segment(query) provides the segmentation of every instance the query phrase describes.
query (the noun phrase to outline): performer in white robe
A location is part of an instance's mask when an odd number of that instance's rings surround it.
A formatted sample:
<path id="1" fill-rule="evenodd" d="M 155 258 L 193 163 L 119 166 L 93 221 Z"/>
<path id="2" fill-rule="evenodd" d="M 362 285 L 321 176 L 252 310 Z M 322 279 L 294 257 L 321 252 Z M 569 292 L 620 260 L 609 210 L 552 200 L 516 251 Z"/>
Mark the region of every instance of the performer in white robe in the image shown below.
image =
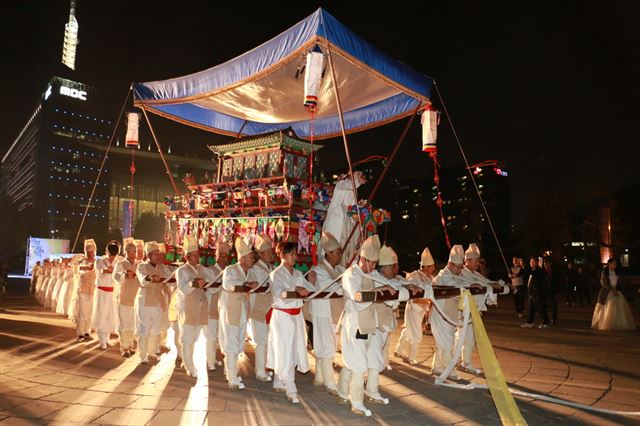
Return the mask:
<path id="1" fill-rule="evenodd" d="M 472 243 L 465 252 L 465 266 L 462 271 L 460 276 L 467 287 L 483 287 L 487 288 L 487 293 L 473 296 L 479 311 L 482 312 L 487 310 L 487 305 L 497 305 L 497 294 L 503 293 L 504 283 L 494 282 L 485 277 L 478 272 L 479 260 L 481 256 L 480 251 L 477 245 Z M 472 357 L 475 344 L 475 335 L 472 327 L 468 327 L 462 348 L 460 366 L 462 369 L 475 374 L 481 374 L 482 370 L 474 366 Z M 461 338 L 460 333 L 462 328 L 459 328 L 457 338 Z"/>
<path id="2" fill-rule="evenodd" d="M 271 379 L 265 368 L 266 361 L 269 330 L 265 318 L 273 301 L 272 295 L 268 292 L 264 293 L 251 293 L 249 300 L 249 317 L 252 339 L 255 344 L 255 377 L 260 381 L 266 382 L 271 380 Z M 261 286 L 268 287 L 271 285 L 270 280 L 270 274 L 274 269 L 272 264 L 274 259 L 273 248 L 271 240 L 266 234 L 259 234 L 256 238 L 254 245 L 258 258 L 249 272 L 249 281 L 255 281 Z"/>
<path id="3" fill-rule="evenodd" d="M 40 305 L 44 305 L 44 301 L 46 294 L 46 290 L 48 283 L 51 271 L 52 263 L 50 259 L 45 259 L 43 263 L 42 278 L 39 283 L 38 287 L 36 289 L 36 297 L 37 301 Z"/>
<path id="4" fill-rule="evenodd" d="M 118 316 L 118 330 L 121 354 L 127 358 L 134 354 L 135 313 L 134 306 L 140 284 L 136 276 L 136 271 L 139 263 L 136 259 L 136 247 L 132 239 L 125 239 L 124 246 L 126 257 L 115 263 L 113 271 L 113 279 L 118 283 L 116 296 Z"/>
<path id="5" fill-rule="evenodd" d="M 134 243 L 136 247 L 136 259 L 140 262 L 148 260 L 147 256 L 145 252 L 145 244 L 144 240 L 140 239 L 136 239 L 135 238 Z"/>
<path id="6" fill-rule="evenodd" d="M 269 327 L 267 362 L 267 367 L 273 369 L 275 375 L 273 387 L 277 390 L 284 390 L 290 402 L 295 404 L 299 403 L 295 381 L 295 370 L 305 373 L 309 370 L 306 346 L 306 331 L 302 311 L 303 301 L 298 299 L 282 299 L 282 292 L 294 291 L 305 298 L 314 287 L 303 276 L 301 272 L 294 268 L 297 261 L 297 243 L 283 243 L 280 250 L 281 264 L 270 274 L 272 285 L 271 292 L 273 303 L 267 315 Z M 310 280 L 315 280 L 315 274 L 311 274 Z"/>
<path id="7" fill-rule="evenodd" d="M 217 358 L 217 352 L 219 345 L 219 311 L 218 307 L 221 291 L 221 287 L 211 287 L 207 289 L 207 296 L 209 300 L 209 317 L 207 327 L 203 330 L 206 337 L 206 352 L 208 369 L 212 372 L 217 366 L 222 364 Z M 222 275 L 225 268 L 229 265 L 231 248 L 229 244 L 223 241 L 216 242 L 215 264 L 209 266 L 214 276 L 214 283 L 222 283 Z"/>
<path id="8" fill-rule="evenodd" d="M 336 183 L 323 226 L 323 232 L 333 235 L 343 247 L 353 229 L 358 223 L 357 218 L 350 217 L 347 213 L 348 207 L 357 203 L 357 194 L 354 194 L 352 181 L 350 175 Z M 355 253 L 358 242 L 359 235 L 356 231 L 345 248 L 341 265 L 344 266 L 350 261 Z M 355 171 L 353 175 L 356 189 L 367 181 L 360 171 Z"/>
<path id="9" fill-rule="evenodd" d="M 222 284 L 223 289 L 219 301 L 219 340 L 221 349 L 225 357 L 225 373 L 230 389 L 245 389 L 241 377 L 238 376 L 237 367 L 238 356 L 244 351 L 248 309 L 248 300 L 247 293 L 240 293 L 232 292 L 235 286 L 243 286 L 256 289 L 258 283 L 249 281 L 247 275 L 254 263 L 254 253 L 241 238 L 236 238 L 235 247 L 239 263 L 226 267 L 223 273 Z"/>
<path id="10" fill-rule="evenodd" d="M 40 261 L 37 261 L 32 270 L 32 273 L 30 285 L 30 293 L 31 295 L 35 295 L 38 287 L 38 281 L 42 274 L 43 269 L 42 265 Z"/>
<path id="11" fill-rule="evenodd" d="M 450 298 L 437 300 L 429 318 L 431 329 L 436 345 L 436 351 L 432 365 L 432 374 L 436 375 L 440 375 L 452 360 L 455 341 L 455 336 L 458 323 L 459 313 L 458 305 L 459 301 L 459 297 Z M 447 266 L 440 271 L 433 281 L 433 285 L 437 286 L 464 287 L 465 283 L 460 277 L 464 264 L 464 250 L 462 246 L 458 245 L 454 245 L 451 249 Z M 460 379 L 458 375 L 453 370 L 448 377 L 454 380 Z M 441 315 L 440 312 L 447 316 L 446 318 Z"/>
<path id="12" fill-rule="evenodd" d="M 337 325 L 344 308 L 344 298 L 334 299 L 316 299 L 310 302 L 313 327 L 313 340 L 314 344 L 313 351 L 316 358 L 316 365 L 315 376 L 313 384 L 317 386 L 324 386 L 327 391 L 333 395 L 337 395 L 337 386 L 335 380 L 333 365 L 337 344 Z M 312 271 L 316 274 L 316 291 L 323 289 L 327 291 L 333 291 L 337 294 L 342 295 L 342 289 L 340 275 L 344 272 L 344 268 L 339 265 L 342 258 L 342 250 L 340 244 L 331 234 L 323 233 L 321 237 L 321 245 L 324 255 L 319 260 L 318 265 L 312 267 Z"/>
<path id="13" fill-rule="evenodd" d="M 179 317 L 177 307 L 177 285 L 173 285 L 168 282 L 168 287 L 171 291 L 167 313 L 167 317 L 169 321 L 169 327 L 173 330 L 174 338 L 174 343 L 177 353 L 176 358 L 176 362 L 181 368 L 185 368 L 182 362 L 182 347 L 180 334 Z M 166 265 L 168 270 L 173 273 L 178 268 L 172 265 Z"/>
<path id="14" fill-rule="evenodd" d="M 374 270 L 370 275 L 374 282 L 374 288 L 389 286 L 399 291 L 398 299 L 374 304 L 376 312 L 378 325 L 371 337 L 370 348 L 368 354 L 370 366 L 367 375 L 367 381 L 365 393 L 367 401 L 380 404 L 388 404 L 389 400 L 381 396 L 379 392 L 379 373 L 386 368 L 388 360 L 387 356 L 389 336 L 397 326 L 395 311 L 399 306 L 400 302 L 408 300 L 409 296 L 409 289 L 413 294 L 419 289 L 396 275 L 398 268 L 398 257 L 394 250 L 384 244 L 380 250 L 378 270 Z M 382 362 L 382 368 L 379 367 Z"/>
<path id="15" fill-rule="evenodd" d="M 54 312 L 56 312 L 60 291 L 64 281 L 64 272 L 69 261 L 69 258 L 62 258 L 59 262 L 57 267 L 57 271 L 55 283 L 51 296 L 50 309 Z"/>
<path id="16" fill-rule="evenodd" d="M 417 352 L 423 336 L 422 325 L 425 316 L 429 316 L 429 309 L 427 305 L 423 303 L 419 303 L 412 299 L 407 302 L 404 315 L 404 328 L 397 343 L 394 355 L 404 359 L 413 365 L 417 364 Z M 432 286 L 433 275 L 435 268 L 435 262 L 428 248 L 425 248 L 421 256 L 420 269 L 413 272 L 406 279 L 416 286 L 424 290 Z"/>
<path id="17" fill-rule="evenodd" d="M 75 258 L 68 258 L 64 263 L 63 261 L 64 268 L 62 280 L 63 281 L 58 295 L 58 299 L 56 305 L 56 313 L 66 316 L 70 299 L 71 293 L 73 289 L 73 278 L 74 274 L 73 271 L 72 262 Z"/>
<path id="18" fill-rule="evenodd" d="M 391 286 L 382 286 L 376 289 L 370 274 L 374 271 L 380 256 L 380 243 L 376 234 L 366 240 L 361 247 L 359 262 L 346 269 L 342 279 L 343 294 L 345 298 L 345 305 L 342 323 L 341 343 L 344 366 L 340 373 L 338 388 L 339 398 L 346 403 L 350 400 L 352 412 L 360 415 L 371 416 L 371 411 L 364 406 L 364 384 L 366 372 L 373 370 L 380 372 L 385 367 L 381 348 L 385 344 L 374 337 L 379 325 L 378 311 L 374 303 L 355 302 L 355 293 L 361 291 L 375 290 L 380 292 L 387 290 L 395 295 L 395 289 Z"/>
<path id="19" fill-rule="evenodd" d="M 52 263 L 52 266 L 49 272 L 49 278 L 44 296 L 43 307 L 46 309 L 51 309 L 52 305 L 52 300 L 53 292 L 56 286 L 59 281 L 60 261 L 61 260 L 57 259 Z"/>
<path id="20" fill-rule="evenodd" d="M 209 302 L 204 285 L 208 282 L 212 282 L 214 278 L 212 270 L 200 264 L 200 256 L 198 242 L 195 236 L 186 235 L 183 242 L 183 256 L 187 262 L 176 271 L 177 287 L 177 306 L 183 361 L 187 374 L 197 379 L 197 370 L 194 360 L 194 350 L 195 342 L 203 329 L 208 326 L 209 312 Z"/>
<path id="21" fill-rule="evenodd" d="M 93 308 L 93 300 L 96 281 L 95 262 L 95 257 L 96 245 L 93 239 L 84 240 L 84 250 L 85 256 L 78 262 L 76 279 L 77 283 L 77 290 L 74 314 L 78 338 L 78 342 L 91 340 L 90 332 L 91 330 L 91 316 Z"/>
<path id="22" fill-rule="evenodd" d="M 161 332 L 158 344 L 155 349 L 156 356 L 159 358 L 162 354 L 170 352 L 170 349 L 167 345 L 167 337 L 170 326 L 169 309 L 168 309 L 163 312 L 161 323 Z M 163 287 L 163 295 L 165 299 L 164 305 L 169 307 L 174 294 L 178 291 L 175 281 L 172 280 Z M 159 250 L 162 255 L 162 262 L 171 274 L 178 268 L 166 262 L 166 245 L 163 243 L 158 243 Z"/>
<path id="23" fill-rule="evenodd" d="M 121 248 L 120 242 L 115 241 L 111 241 L 107 244 L 105 256 L 97 259 L 95 264 L 96 278 L 96 287 L 94 299 L 93 314 L 93 326 L 98 336 L 101 350 L 106 350 L 109 345 L 109 338 L 111 333 L 116 333 L 118 326 L 118 319 L 117 306 L 114 289 L 115 282 L 112 275 L 114 265 L 123 258 L 119 255 Z"/>
<path id="24" fill-rule="evenodd" d="M 136 272 L 140 285 L 135 304 L 136 314 L 136 334 L 138 338 L 138 348 L 142 365 L 155 361 L 154 351 L 159 343 L 163 316 L 167 310 L 167 306 L 163 288 L 170 279 L 171 274 L 162 262 L 163 256 L 156 241 L 152 241 L 145 244 L 145 251 L 148 260 L 139 263 Z"/>

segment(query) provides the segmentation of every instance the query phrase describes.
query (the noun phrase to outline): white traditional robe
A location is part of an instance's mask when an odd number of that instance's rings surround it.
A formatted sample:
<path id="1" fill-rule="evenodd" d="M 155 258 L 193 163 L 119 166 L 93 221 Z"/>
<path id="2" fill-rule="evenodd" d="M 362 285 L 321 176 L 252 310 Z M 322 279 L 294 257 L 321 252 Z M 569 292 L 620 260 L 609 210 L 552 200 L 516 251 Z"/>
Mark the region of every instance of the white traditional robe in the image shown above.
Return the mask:
<path id="1" fill-rule="evenodd" d="M 183 361 L 188 372 L 195 376 L 196 372 L 193 355 L 195 342 L 199 336 L 201 331 L 208 326 L 209 312 L 209 298 L 207 297 L 206 290 L 198 288 L 192 286 L 192 282 L 197 279 L 202 279 L 209 283 L 215 278 L 211 269 L 199 264 L 195 266 L 189 263 L 186 263 L 176 270 L 177 289 L 176 302 L 176 307 L 178 311 L 178 318 L 183 355 Z"/>
<path id="2" fill-rule="evenodd" d="M 300 271 L 293 269 L 293 273 L 289 272 L 283 264 L 270 273 L 272 284 L 271 292 L 273 300 L 269 334 L 267 360 L 266 366 L 273 369 L 275 374 L 274 387 L 284 385 L 288 393 L 296 393 L 295 381 L 295 369 L 303 373 L 307 372 L 309 368 L 306 347 L 306 332 L 302 309 L 304 302 L 299 299 L 282 299 L 282 292 L 294 291 L 296 287 L 304 287 L 313 292 L 313 286 L 305 279 Z M 296 309 L 300 311 L 296 314 L 287 313 L 281 309 Z"/>
<path id="3" fill-rule="evenodd" d="M 419 344 L 422 340 L 422 324 L 424 317 L 427 313 L 427 305 L 416 303 L 412 300 L 409 300 L 406 305 L 404 319 L 405 328 L 403 330 L 401 334 L 400 341 L 404 342 L 405 341 L 410 344 Z M 432 285 L 432 277 L 427 276 L 424 272 L 417 270 L 410 274 L 406 281 L 425 290 Z"/>
<path id="4" fill-rule="evenodd" d="M 346 213 L 349 206 L 356 204 L 356 195 L 353 191 L 353 187 L 350 176 L 336 183 L 332 197 L 327 211 L 326 218 L 323 224 L 323 232 L 329 233 L 343 246 L 355 225 L 358 223 L 357 218 L 352 218 Z M 350 261 L 356 250 L 359 237 L 357 230 L 352 237 L 344 251 L 341 263 L 343 266 Z M 360 186 L 360 182 L 356 181 L 356 188 Z"/>
<path id="5" fill-rule="evenodd" d="M 64 267 L 63 278 L 63 282 L 59 293 L 57 302 L 56 307 L 56 313 L 62 315 L 66 315 L 68 310 L 69 304 L 71 298 L 71 294 L 73 290 L 74 273 L 71 266 Z"/>
<path id="6" fill-rule="evenodd" d="M 390 324 L 381 324 L 381 327 L 374 334 L 372 340 L 372 346 L 377 347 L 376 351 L 370 351 L 368 357 L 375 356 L 375 364 L 380 362 L 377 357 L 381 354 L 383 367 L 389 364 L 388 353 L 389 336 L 397 326 L 396 311 L 399 307 L 400 301 L 405 301 L 409 299 L 409 291 L 403 286 L 409 283 L 403 277 L 386 278 L 377 270 L 370 273 L 374 281 L 374 287 L 379 287 L 385 285 L 392 286 L 395 290 L 399 292 L 398 296 L 398 300 L 386 301 L 381 304 L 378 303 L 378 309 L 386 309 L 391 318 Z"/>
<path id="7" fill-rule="evenodd" d="M 106 256 L 96 260 L 95 264 L 96 278 L 96 286 L 93 310 L 93 325 L 99 337 L 101 342 L 106 344 L 110 333 L 115 333 L 118 328 L 118 319 L 116 299 L 116 289 L 113 284 L 117 284 L 114 280 L 111 272 L 106 273 L 102 271 L 110 268 L 123 258 L 116 256 L 112 262 Z"/>
<path id="8" fill-rule="evenodd" d="M 245 272 L 240 263 L 229 266 L 223 271 L 222 286 L 223 290 L 220 295 L 219 304 L 219 341 L 221 350 L 225 355 L 230 354 L 237 355 L 244 352 L 244 347 L 246 331 L 248 308 L 248 299 L 246 294 L 235 294 L 230 292 L 234 286 L 240 286 L 249 281 Z M 237 325 L 231 324 L 229 320 L 229 305 L 233 298 L 242 298 L 239 320 Z"/>
<path id="9" fill-rule="evenodd" d="M 56 278 L 55 282 L 51 296 L 51 300 L 50 307 L 52 311 L 56 312 L 61 288 L 63 284 L 64 280 L 64 274 L 66 267 L 61 263 L 57 268 Z"/>
<path id="10" fill-rule="evenodd" d="M 55 287 L 56 287 L 59 281 L 59 273 L 60 267 L 57 263 L 54 267 L 52 267 L 49 273 L 49 279 L 47 283 L 46 291 L 44 296 L 44 300 L 43 307 L 47 309 L 51 309 L 53 300 L 52 299 Z"/>
<path id="11" fill-rule="evenodd" d="M 77 334 L 82 335 L 90 333 L 91 329 L 91 318 L 93 307 L 93 302 L 96 279 L 96 273 L 94 267 L 95 260 L 90 260 L 84 256 L 79 262 L 76 270 L 77 274 L 76 278 L 77 282 L 76 300 L 74 312 L 74 316 L 77 328 Z"/>
<path id="12" fill-rule="evenodd" d="M 384 369 L 384 359 L 383 350 L 388 332 L 391 328 L 384 324 L 379 317 L 379 313 L 372 302 L 355 302 L 355 293 L 363 290 L 363 280 L 371 279 L 373 288 L 392 283 L 388 280 L 380 279 L 381 275 L 377 273 L 366 274 L 357 263 L 346 270 L 342 279 L 343 293 L 346 300 L 341 334 L 342 352 L 345 365 L 352 373 L 366 373 L 368 369 L 374 369 L 379 372 Z M 373 323 L 371 325 L 376 328 L 371 332 L 367 333 L 365 338 L 356 338 L 357 333 L 364 334 L 359 323 L 359 312 L 372 309 Z M 408 295 L 405 288 L 399 297 L 406 299 Z M 374 282 L 373 277 L 380 282 Z"/>
<path id="13" fill-rule="evenodd" d="M 429 319 L 431 325 L 431 329 L 437 348 L 433 363 L 433 367 L 441 370 L 445 368 L 451 359 L 454 346 L 457 326 L 457 322 L 459 315 L 458 305 L 459 299 L 458 297 L 436 300 L 437 309 L 434 307 Z M 433 285 L 438 286 L 461 287 L 465 287 L 466 284 L 461 277 L 453 274 L 448 267 L 444 267 L 433 280 Z M 439 311 L 443 312 L 453 324 L 450 323 L 440 315 Z"/>
<path id="14" fill-rule="evenodd" d="M 166 283 L 155 283 L 145 278 L 156 275 L 164 279 L 168 278 L 171 274 L 166 266 L 162 264 L 152 265 L 149 261 L 144 261 L 138 265 L 136 273 L 140 286 L 135 303 L 136 309 L 136 335 L 142 337 L 148 337 L 159 336 L 162 328 L 163 320 L 163 316 L 167 311 L 167 303 L 164 294 L 163 287 L 166 287 Z M 155 347 L 149 349 L 153 351 Z"/>
<path id="15" fill-rule="evenodd" d="M 135 311 L 134 306 L 140 284 L 135 274 L 140 261 L 135 260 L 132 262 L 125 258 L 115 263 L 113 271 L 113 280 L 118 283 L 116 297 L 118 316 L 118 333 L 120 337 L 121 348 L 131 348 L 133 345 L 133 338 L 135 330 Z M 127 271 L 134 272 L 134 278 L 127 278 Z"/>
<path id="16" fill-rule="evenodd" d="M 344 299 L 316 299 L 310 302 L 313 327 L 313 349 L 314 353 L 317 358 L 334 358 L 337 344 L 337 323 L 344 308 Z M 312 267 L 312 271 L 316 272 L 316 287 L 314 291 L 325 288 L 330 283 L 334 281 L 338 276 L 344 272 L 344 268 L 338 265 L 333 269 L 323 256 L 317 265 Z M 335 294 L 343 295 L 342 291 L 341 280 L 339 279 L 325 291 L 331 291 L 335 290 Z"/>
<path id="17" fill-rule="evenodd" d="M 220 297 L 222 291 L 221 287 L 214 288 L 210 287 L 206 292 L 209 305 L 209 312 L 208 325 L 203 329 L 206 339 L 206 344 L 207 364 L 209 368 L 214 368 L 217 362 L 216 358 L 217 346 L 219 346 L 219 310 L 218 306 Z M 213 275 L 213 282 L 222 282 L 222 276 L 223 270 L 217 264 L 209 266 L 209 268 Z"/>

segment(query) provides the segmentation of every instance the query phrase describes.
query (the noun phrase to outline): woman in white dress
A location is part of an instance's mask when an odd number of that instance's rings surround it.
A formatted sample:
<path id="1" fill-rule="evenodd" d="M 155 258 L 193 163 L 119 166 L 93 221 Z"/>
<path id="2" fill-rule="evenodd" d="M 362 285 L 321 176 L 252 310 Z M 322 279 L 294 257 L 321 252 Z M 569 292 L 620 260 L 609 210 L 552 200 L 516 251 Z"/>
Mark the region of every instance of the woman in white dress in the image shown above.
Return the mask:
<path id="1" fill-rule="evenodd" d="M 600 330 L 635 330 L 636 327 L 634 318 L 630 308 L 621 290 L 621 278 L 617 270 L 617 263 L 615 259 L 609 259 L 606 266 L 601 273 L 600 281 L 601 287 L 592 320 L 592 328 Z"/>

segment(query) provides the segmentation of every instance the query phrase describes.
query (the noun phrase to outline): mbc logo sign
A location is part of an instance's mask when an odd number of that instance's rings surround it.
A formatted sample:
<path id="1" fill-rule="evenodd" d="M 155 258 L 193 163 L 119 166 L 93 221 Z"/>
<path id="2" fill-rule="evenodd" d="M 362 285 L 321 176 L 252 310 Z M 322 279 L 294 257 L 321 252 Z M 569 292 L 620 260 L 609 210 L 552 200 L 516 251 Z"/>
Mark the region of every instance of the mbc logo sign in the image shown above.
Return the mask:
<path id="1" fill-rule="evenodd" d="M 74 88 L 70 88 L 65 86 L 60 86 L 60 94 L 85 101 L 87 100 L 87 92 L 85 91 L 78 90 Z"/>

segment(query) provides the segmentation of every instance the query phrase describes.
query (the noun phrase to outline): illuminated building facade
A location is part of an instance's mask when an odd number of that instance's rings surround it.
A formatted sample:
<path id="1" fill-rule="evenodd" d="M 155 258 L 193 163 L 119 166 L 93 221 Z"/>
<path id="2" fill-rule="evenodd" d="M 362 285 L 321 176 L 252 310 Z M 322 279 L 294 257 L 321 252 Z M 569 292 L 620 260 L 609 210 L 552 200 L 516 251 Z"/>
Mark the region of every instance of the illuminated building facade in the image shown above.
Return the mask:
<path id="1" fill-rule="evenodd" d="M 54 76 L 45 89 L 31 117 L 2 158 L 0 187 L 14 207 L 35 218 L 31 226 L 31 236 L 74 240 L 85 210 L 113 128 L 117 107 L 111 99 L 92 86 Z M 81 237 L 96 238 L 99 245 L 103 245 L 109 234 L 113 236 L 123 229 L 126 203 L 134 200 L 133 216 L 129 219 L 132 226 L 143 212 L 161 213 L 167 208 L 163 206 L 164 196 L 175 194 L 156 149 L 151 149 L 147 140 L 144 149 L 137 150 L 133 197 L 129 197 L 131 180 L 129 168 L 131 163 L 131 149 L 121 148 L 119 141 L 113 144 L 88 212 Z M 209 154 L 195 158 L 172 154 L 166 157 L 172 173 L 181 191 L 185 188 L 181 180 L 185 173 L 190 172 L 199 180 L 205 173 L 215 177 L 214 164 Z"/>

